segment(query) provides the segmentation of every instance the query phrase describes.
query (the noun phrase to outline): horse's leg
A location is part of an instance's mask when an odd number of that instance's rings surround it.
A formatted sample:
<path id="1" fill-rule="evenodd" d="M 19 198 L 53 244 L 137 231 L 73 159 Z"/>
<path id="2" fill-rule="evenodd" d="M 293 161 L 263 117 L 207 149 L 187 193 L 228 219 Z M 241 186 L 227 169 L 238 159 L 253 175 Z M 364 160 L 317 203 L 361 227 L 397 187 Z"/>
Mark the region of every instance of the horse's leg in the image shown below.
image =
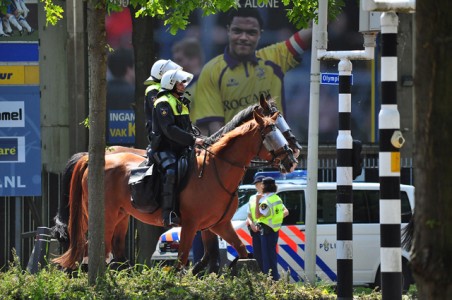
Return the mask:
<path id="1" fill-rule="evenodd" d="M 239 255 L 239 258 L 247 258 L 248 254 L 245 246 L 238 236 L 233 227 L 231 222 L 224 222 L 219 224 L 218 224 L 211 228 L 210 230 L 215 233 L 221 237 L 235 249 Z"/>
<path id="2" fill-rule="evenodd" d="M 125 239 L 127 232 L 129 224 L 129 215 L 124 213 L 121 213 L 119 217 L 121 218 L 117 225 L 116 226 L 113 236 L 112 241 L 112 249 L 115 261 L 120 261 L 125 262 L 127 259 L 125 253 Z"/>
<path id="3" fill-rule="evenodd" d="M 211 273 L 213 272 L 218 273 L 219 269 L 219 265 L 218 261 L 219 257 L 218 238 L 214 233 L 208 230 L 204 230 L 201 234 L 202 234 L 202 239 L 204 247 L 204 254 L 201 260 L 194 266 L 193 270 L 193 274 L 197 274 L 203 271 L 206 271 L 206 273 Z"/>
<path id="4" fill-rule="evenodd" d="M 177 266 L 176 264 L 177 269 L 181 269 L 187 265 L 188 258 L 189 254 L 195 234 L 196 234 L 196 228 L 192 225 L 194 224 L 183 224 L 181 231 L 180 242 L 178 254 L 178 261 Z"/>
<path id="5" fill-rule="evenodd" d="M 113 220 L 106 215 L 105 218 L 105 235 L 104 239 L 105 243 L 105 260 L 109 262 L 106 263 L 110 263 L 110 255 L 112 255 L 112 244 L 113 236 L 115 229 L 115 224 L 110 220 Z"/>
<path id="6" fill-rule="evenodd" d="M 114 230 L 113 236 L 111 242 L 113 255 L 113 259 L 110 261 L 109 266 L 112 269 L 118 270 L 122 270 L 127 268 L 131 266 L 125 254 L 125 240 L 128 228 L 129 222 L 129 215 L 123 212 L 121 212 L 118 217 L 119 220 Z"/>

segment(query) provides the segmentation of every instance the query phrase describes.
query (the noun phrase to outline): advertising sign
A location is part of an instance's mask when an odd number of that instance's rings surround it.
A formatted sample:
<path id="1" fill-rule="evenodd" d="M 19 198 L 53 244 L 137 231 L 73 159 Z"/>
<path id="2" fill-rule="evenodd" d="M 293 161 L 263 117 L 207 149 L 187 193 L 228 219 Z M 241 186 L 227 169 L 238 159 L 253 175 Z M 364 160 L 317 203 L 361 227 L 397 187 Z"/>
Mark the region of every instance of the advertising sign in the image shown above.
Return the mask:
<path id="1" fill-rule="evenodd" d="M 107 144 L 112 145 L 125 145 L 129 144 L 131 145 L 135 143 L 135 114 L 133 110 L 109 110 L 107 116 L 108 123 L 107 134 Z"/>
<path id="2" fill-rule="evenodd" d="M 39 86 L 2 86 L 0 96 L 0 196 L 37 196 L 41 195 L 41 153 L 40 130 L 40 109 Z"/>
<path id="3" fill-rule="evenodd" d="M 40 117 L 39 62 L 39 47 L 37 42 L 13 39 L 13 37 L 8 36 L 2 38 L 10 40 L 4 43 L 0 41 L 0 174 L 0 196 L 41 196 L 41 150 Z"/>
<path id="4" fill-rule="evenodd" d="M 262 28 L 257 38 L 253 40 L 252 48 L 261 53 L 259 57 L 268 61 L 267 66 L 272 66 L 279 77 L 268 84 L 259 85 L 265 76 L 272 73 L 260 67 L 246 69 L 217 76 L 219 71 L 209 66 L 217 65 L 212 60 L 217 58 L 218 65 L 223 61 L 218 58 L 229 52 L 234 43 L 228 30 L 229 12 L 206 16 L 201 10 L 194 11 L 190 17 L 186 30 L 180 30 L 174 35 L 170 34 L 168 26 L 161 19 L 154 28 L 154 40 L 156 47 L 156 59 L 171 59 L 182 66 L 184 70 L 195 75 L 189 86 L 191 96 L 190 113 L 191 121 L 198 126 L 211 122 L 215 119 L 228 121 L 233 114 L 239 112 L 234 107 L 246 108 L 243 99 L 250 99 L 256 103 L 259 98 L 253 96 L 264 92 L 269 93 L 281 102 L 281 109 L 295 136 L 303 143 L 307 142 L 309 121 L 310 87 L 311 36 L 303 34 L 304 51 L 295 63 L 284 65 L 290 59 L 281 43 L 285 43 L 290 50 L 299 49 L 300 45 L 293 46 L 293 41 L 301 41 L 301 36 L 295 35 L 299 29 L 289 22 L 286 8 L 283 1 L 273 0 L 263 3 L 256 0 L 238 1 L 242 8 L 256 9 L 262 20 Z M 366 143 L 374 140 L 375 119 L 373 112 L 376 106 L 375 83 L 373 76 L 374 70 L 370 61 L 353 61 L 352 86 L 352 127 L 353 137 Z M 320 106 L 319 117 L 319 143 L 324 144 L 336 144 L 339 120 L 338 105 L 338 85 L 339 81 L 338 68 L 339 60 L 321 62 L 322 82 L 319 95 Z M 363 35 L 359 31 L 359 1 L 347 0 L 342 12 L 339 16 L 328 23 L 328 51 L 363 50 Z M 120 50 L 131 48 L 132 24 L 130 12 L 127 8 L 120 12 L 113 12 L 106 17 L 107 42 L 113 49 Z M 219 83 L 219 78 L 230 81 L 225 87 L 217 89 L 201 76 L 203 68 Z M 245 87 L 237 88 L 238 84 L 250 81 Z M 116 131 L 115 134 L 126 134 L 125 126 L 122 131 Z M 109 107 L 107 98 L 107 109 L 123 109 Z M 277 55 L 270 53 L 274 48 Z M 226 115 L 221 116 L 222 108 Z"/>

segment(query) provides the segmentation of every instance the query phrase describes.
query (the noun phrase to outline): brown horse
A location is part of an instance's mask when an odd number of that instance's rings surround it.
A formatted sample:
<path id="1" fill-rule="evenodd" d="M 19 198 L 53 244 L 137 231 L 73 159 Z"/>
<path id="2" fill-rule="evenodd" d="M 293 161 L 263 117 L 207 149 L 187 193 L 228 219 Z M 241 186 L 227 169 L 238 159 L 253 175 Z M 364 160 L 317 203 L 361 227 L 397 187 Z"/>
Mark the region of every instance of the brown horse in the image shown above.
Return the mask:
<path id="1" fill-rule="evenodd" d="M 83 157 L 89 153 L 81 152 L 73 155 L 68 162 L 63 173 L 61 191 L 62 192 L 59 204 L 58 212 L 54 219 L 55 224 L 52 228 L 52 235 L 59 241 L 63 251 L 68 251 L 69 243 L 67 225 L 69 221 L 69 191 L 74 165 Z M 259 104 L 252 105 L 238 113 L 232 120 L 205 141 L 210 144 L 220 138 L 223 134 L 252 119 L 254 110 L 258 109 L 260 113 L 268 116 L 278 111 L 275 105 L 274 100 L 268 97 L 261 96 Z M 205 268 L 210 264 L 210 271 L 218 271 L 217 258 L 219 254 L 216 250 L 215 244 L 218 244 L 217 240 L 217 236 L 209 231 L 203 231 L 203 238 L 205 253 L 203 259 L 194 271 L 195 273 Z M 125 240 L 123 237 L 123 231 L 128 229 L 128 218 L 117 225 L 118 234 L 113 236 L 112 242 L 112 249 L 115 261 L 127 261 L 125 254 Z M 301 147 L 283 117 L 279 114 L 276 124 L 287 140 L 296 158 Z M 118 153 L 129 152 L 146 157 L 146 150 L 119 146 L 108 146 L 105 152 L 106 155 Z"/>
<path id="2" fill-rule="evenodd" d="M 221 237 L 236 249 L 241 258 L 247 257 L 246 249 L 234 230 L 230 221 L 237 207 L 238 202 L 236 190 L 245 172 L 245 168 L 255 156 L 267 161 L 280 165 L 287 171 L 292 171 L 296 162 L 286 140 L 275 126 L 275 122 L 278 117 L 278 112 L 271 117 L 264 117 L 255 111 L 254 119 L 238 127 L 225 135 L 197 157 L 189 175 L 187 187 L 179 194 L 182 231 L 179 252 L 179 266 L 186 265 L 188 253 L 196 231 L 202 229 L 208 229 Z M 123 239 L 128 228 L 117 228 L 118 224 L 131 215 L 145 223 L 162 226 L 161 214 L 160 209 L 151 214 L 141 213 L 131 205 L 129 188 L 127 184 L 131 169 L 138 165 L 145 159 L 141 156 L 130 153 L 109 154 L 105 158 L 105 237 L 106 253 L 112 252 L 111 242 L 114 235 L 118 236 L 123 232 Z M 87 210 L 87 185 L 88 163 L 87 159 L 81 159 L 75 164 L 71 182 L 69 230 L 69 250 L 54 261 L 65 268 L 74 268 L 86 254 L 86 234 L 88 221 Z M 202 169 L 204 176 L 198 177 Z"/>

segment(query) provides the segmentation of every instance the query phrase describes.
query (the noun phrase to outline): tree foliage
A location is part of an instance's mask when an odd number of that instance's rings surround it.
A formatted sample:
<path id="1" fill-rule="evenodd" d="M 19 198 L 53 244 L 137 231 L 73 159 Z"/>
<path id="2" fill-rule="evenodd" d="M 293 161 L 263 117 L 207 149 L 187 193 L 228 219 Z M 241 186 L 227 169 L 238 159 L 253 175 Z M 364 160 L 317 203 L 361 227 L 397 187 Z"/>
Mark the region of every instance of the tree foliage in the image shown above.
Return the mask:
<path id="1" fill-rule="evenodd" d="M 164 25 L 169 27 L 169 33 L 175 34 L 180 30 L 184 30 L 189 24 L 189 16 L 194 10 L 201 9 L 203 12 L 203 17 L 221 12 L 225 12 L 231 8 L 236 8 L 240 6 L 237 0 L 212 0 L 208 1 L 204 0 L 129 0 L 110 0 L 106 2 L 108 12 L 115 11 L 121 11 L 124 5 L 128 4 L 137 10 L 135 17 L 141 17 L 148 16 L 164 20 Z M 312 20 L 316 18 L 316 10 L 318 7 L 318 0 L 281 0 L 287 11 L 287 16 L 290 22 L 298 29 L 307 28 Z M 60 5 L 55 5 L 52 0 L 44 0 L 47 22 L 53 25 L 63 16 L 63 9 Z M 330 18 L 334 18 L 340 13 L 341 9 L 344 5 L 344 0 L 328 0 L 329 6 L 329 14 Z M 268 4 L 268 0 L 257 0 L 258 5 Z M 251 0 L 241 0 L 242 6 Z"/>
<path id="2" fill-rule="evenodd" d="M 59 20 L 63 18 L 63 13 L 64 11 L 62 7 L 58 5 L 55 5 L 52 0 L 41 0 L 44 4 L 44 9 L 46 13 L 46 23 L 48 24 L 55 25 L 58 21 Z"/>

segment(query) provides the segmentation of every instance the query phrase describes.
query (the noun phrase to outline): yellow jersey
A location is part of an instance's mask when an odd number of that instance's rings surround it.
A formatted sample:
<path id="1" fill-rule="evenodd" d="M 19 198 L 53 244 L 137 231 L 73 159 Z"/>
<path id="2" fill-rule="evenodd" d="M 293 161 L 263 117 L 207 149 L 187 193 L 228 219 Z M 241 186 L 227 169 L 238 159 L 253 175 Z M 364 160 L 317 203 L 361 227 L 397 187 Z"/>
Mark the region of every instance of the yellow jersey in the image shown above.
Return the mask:
<path id="1" fill-rule="evenodd" d="M 284 76 L 286 72 L 299 64 L 300 58 L 300 53 L 291 49 L 289 40 L 286 41 L 274 44 L 256 51 L 255 56 L 246 61 L 239 61 L 230 56 L 226 48 L 225 52 L 209 61 L 204 67 L 197 82 L 196 103 L 191 111 L 192 120 L 195 120 L 197 124 L 214 121 L 221 121 L 226 123 L 232 119 L 238 112 L 251 105 L 259 102 L 260 94 L 270 95 L 275 98 L 278 109 L 284 113 Z"/>

